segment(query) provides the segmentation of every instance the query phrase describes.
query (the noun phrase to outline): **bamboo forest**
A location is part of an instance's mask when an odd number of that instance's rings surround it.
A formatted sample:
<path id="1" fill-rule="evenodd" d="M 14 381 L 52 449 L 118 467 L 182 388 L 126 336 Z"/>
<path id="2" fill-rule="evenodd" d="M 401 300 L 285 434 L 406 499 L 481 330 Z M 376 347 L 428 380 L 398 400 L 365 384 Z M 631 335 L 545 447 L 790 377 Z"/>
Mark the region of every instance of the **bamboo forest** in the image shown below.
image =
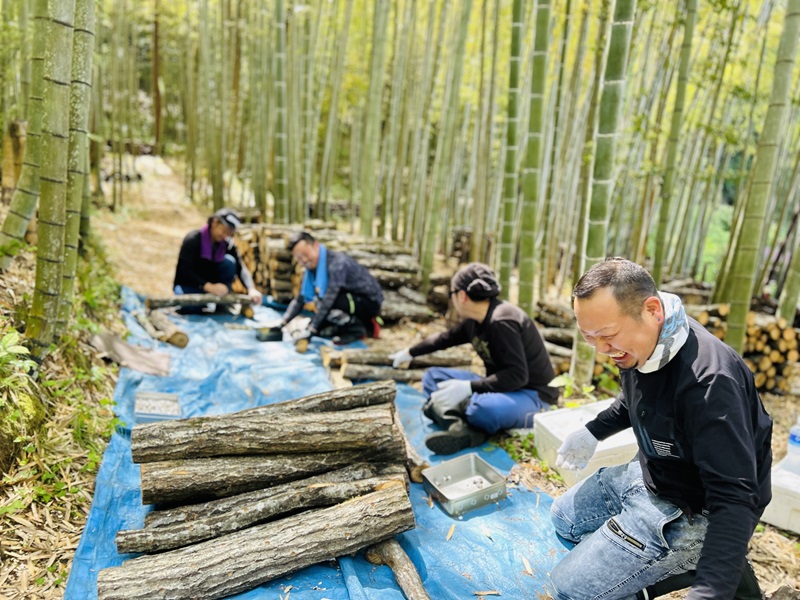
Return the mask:
<path id="1" fill-rule="evenodd" d="M 13 554 L 18 565 L 0 568 L 0 598 L 98 598 L 64 590 L 87 515 L 101 455 L 124 430 L 130 445 L 132 412 L 124 413 L 120 397 L 127 364 L 98 349 L 106 329 L 121 340 L 142 326 L 149 351 L 167 346 L 174 365 L 195 366 L 167 339 L 185 324 L 187 351 L 197 339 L 189 321 L 151 320 L 156 295 L 118 278 L 120 270 L 171 293 L 183 233 L 233 209 L 236 244 L 256 283 L 241 277 L 239 315 L 289 303 L 301 284 L 302 269 L 289 234 L 306 229 L 336 250 L 334 233 L 384 287 L 382 343 L 398 342 L 373 364 L 399 371 L 390 353 L 417 343 L 455 315 L 449 277 L 466 262 L 486 263 L 496 274 L 500 298 L 516 305 L 540 326 L 555 370 L 561 409 L 580 398 L 619 392 L 618 371 L 575 328 L 572 293 L 582 273 L 609 257 L 624 257 L 648 270 L 659 289 L 682 296 L 687 312 L 740 355 L 753 373 L 758 391 L 782 396 L 769 410 L 776 422 L 776 461 L 786 453 L 788 432 L 800 410 L 800 315 L 800 0 L 106 0 L 0 0 L 0 474 L 0 563 Z M 82 507 L 64 549 L 47 549 L 26 568 L 24 557 L 41 526 L 33 509 L 69 500 L 61 520 Z M 771 593 L 783 582 L 799 595 L 797 522 L 777 536 L 795 567 L 755 559 L 756 576 Z M 355 371 L 355 355 L 312 343 L 309 351 L 328 369 L 341 366 L 344 380 L 381 379 L 383 371 Z M 149 210 L 153 227 L 178 231 L 158 256 L 142 225 Z M 505 447 L 516 462 L 548 461 L 518 440 Z M 92 593 L 107 598 L 135 597 L 104 590 L 93 570 Z M 257 320 L 218 329 L 227 335 L 264 326 Z M 149 296 L 140 314 L 124 312 L 137 293 Z M 135 221 L 143 237 L 131 243 L 122 230 Z M 154 163 L 169 172 L 173 185 L 154 180 Z M 294 341 L 290 361 L 309 359 Z M 414 379 L 408 373 L 395 373 L 398 389 Z M 186 597 L 221 597 L 198 587 Z M 546 466 L 542 479 L 564 485 Z M 144 383 L 145 392 L 174 392 Z M 139 574 L 134 589 L 148 597 Z"/>

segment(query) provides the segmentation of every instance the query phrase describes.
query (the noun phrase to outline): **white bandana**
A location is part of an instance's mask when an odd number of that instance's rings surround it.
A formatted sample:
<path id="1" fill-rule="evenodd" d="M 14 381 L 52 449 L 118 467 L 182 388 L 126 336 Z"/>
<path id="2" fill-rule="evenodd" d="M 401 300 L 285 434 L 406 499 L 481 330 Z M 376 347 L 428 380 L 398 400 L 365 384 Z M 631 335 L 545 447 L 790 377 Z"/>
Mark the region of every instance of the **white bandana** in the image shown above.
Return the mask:
<path id="1" fill-rule="evenodd" d="M 665 320 L 655 349 L 653 353 L 643 366 L 636 368 L 643 373 L 650 373 L 661 369 L 673 358 L 688 339 L 689 325 L 682 303 L 679 297 L 671 293 L 659 292 L 665 312 Z"/>

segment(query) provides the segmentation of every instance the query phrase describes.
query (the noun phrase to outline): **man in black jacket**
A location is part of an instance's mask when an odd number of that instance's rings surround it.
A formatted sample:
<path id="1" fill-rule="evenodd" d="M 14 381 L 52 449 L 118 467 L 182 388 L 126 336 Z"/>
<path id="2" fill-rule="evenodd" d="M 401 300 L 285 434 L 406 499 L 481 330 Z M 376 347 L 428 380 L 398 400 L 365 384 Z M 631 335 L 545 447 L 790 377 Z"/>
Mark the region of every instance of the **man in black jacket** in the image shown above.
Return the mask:
<path id="1" fill-rule="evenodd" d="M 230 293 L 233 281 L 237 276 L 247 290 L 247 294 L 257 303 L 261 303 L 261 294 L 255 287 L 251 274 L 242 262 L 232 238 L 235 230 L 241 223 L 237 214 L 231 209 L 223 208 L 214 213 L 202 228 L 189 232 L 182 242 L 174 279 L 174 294 L 193 294 L 206 293 L 221 296 Z"/>
<path id="2" fill-rule="evenodd" d="M 758 396 L 751 371 L 734 351 L 685 314 L 679 297 L 658 291 L 650 274 L 632 261 L 614 258 L 597 264 L 581 277 L 573 291 L 575 315 L 581 334 L 599 352 L 609 355 L 619 367 L 622 391 L 612 405 L 593 420 L 567 436 L 559 449 L 556 465 L 578 470 L 586 466 L 599 441 L 629 427 L 633 429 L 639 448 L 637 461 L 598 470 L 555 501 L 550 512 L 558 535 L 578 545 L 552 570 L 553 597 L 558 600 L 585 598 L 648 598 L 691 583 L 688 600 L 762 597 L 746 557 L 748 542 L 771 496 L 770 471 L 772 421 Z"/>
<path id="3" fill-rule="evenodd" d="M 428 337 L 414 346 L 391 355 L 395 368 L 407 363 L 415 357 L 469 342 L 484 362 L 486 373 L 485 378 L 463 369 L 432 367 L 423 376 L 423 391 L 429 399 L 422 411 L 444 430 L 428 436 L 425 441 L 427 447 L 437 454 L 449 454 L 483 443 L 491 433 L 517 427 L 532 427 L 534 414 L 558 402 L 558 390 L 548 386 L 555 374 L 542 338 L 530 317 L 518 307 L 498 299 L 500 286 L 492 269 L 483 263 L 471 263 L 459 269 L 450 282 L 450 296 L 462 321 L 448 331 Z"/>
<path id="4" fill-rule="evenodd" d="M 344 253 L 330 250 L 305 231 L 295 233 L 290 237 L 288 246 L 295 260 L 305 268 L 299 295 L 292 300 L 282 318 L 281 325 L 285 326 L 299 314 L 307 302 L 314 302 L 316 311 L 308 328 L 295 334 L 295 340 L 315 335 L 333 339 L 334 343 L 346 344 L 367 336 L 377 337 L 379 328 L 378 321 L 383 298 L 383 294 L 379 283 L 366 268 Z"/>

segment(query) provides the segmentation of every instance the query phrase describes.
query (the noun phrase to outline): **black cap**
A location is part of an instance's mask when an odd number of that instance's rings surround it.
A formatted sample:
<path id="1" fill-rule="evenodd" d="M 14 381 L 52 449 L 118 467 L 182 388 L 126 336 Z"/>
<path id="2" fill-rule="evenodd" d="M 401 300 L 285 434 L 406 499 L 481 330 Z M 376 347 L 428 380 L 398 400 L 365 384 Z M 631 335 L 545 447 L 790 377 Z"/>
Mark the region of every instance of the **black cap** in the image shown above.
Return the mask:
<path id="1" fill-rule="evenodd" d="M 487 265 L 482 263 L 474 262 L 466 265 L 457 271 L 453 277 L 451 282 L 453 291 L 464 290 L 471 299 L 478 300 L 492 298 L 498 296 L 501 290 L 501 286 L 497 279 L 495 272 Z"/>
<path id="2" fill-rule="evenodd" d="M 222 208 L 214 213 L 214 217 L 229 227 L 234 230 L 241 225 L 241 220 L 238 214 L 234 210 L 227 208 Z"/>
<path id="3" fill-rule="evenodd" d="M 315 238 L 312 235 L 305 231 L 299 231 L 292 234 L 289 238 L 287 244 L 287 248 L 291 251 L 300 241 L 304 241 L 309 244 L 313 244 L 315 242 Z"/>

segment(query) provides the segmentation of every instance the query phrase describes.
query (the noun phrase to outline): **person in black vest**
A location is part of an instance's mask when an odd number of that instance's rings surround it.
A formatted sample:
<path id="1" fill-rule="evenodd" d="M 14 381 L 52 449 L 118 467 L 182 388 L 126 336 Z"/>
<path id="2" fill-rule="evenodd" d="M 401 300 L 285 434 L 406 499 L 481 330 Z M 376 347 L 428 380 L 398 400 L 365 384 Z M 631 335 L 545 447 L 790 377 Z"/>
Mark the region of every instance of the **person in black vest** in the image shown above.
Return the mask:
<path id="1" fill-rule="evenodd" d="M 559 390 L 548 385 L 554 379 L 555 374 L 541 336 L 531 318 L 518 307 L 498 299 L 500 285 L 493 270 L 483 263 L 469 263 L 452 277 L 449 294 L 462 321 L 447 331 L 429 337 L 414 346 L 390 355 L 396 368 L 408 363 L 415 357 L 469 342 L 484 362 L 486 377 L 461 369 L 433 367 L 425 371 L 422 382 L 424 394 L 429 398 L 423 409 L 424 414 L 445 430 L 429 435 L 425 441 L 427 447 L 437 454 L 449 454 L 484 443 L 488 436 L 502 430 L 520 427 L 532 427 L 534 414 L 557 403 Z"/>
<path id="2" fill-rule="evenodd" d="M 241 223 L 239 216 L 232 209 L 224 208 L 214 213 L 203 227 L 189 232 L 185 237 L 181 246 L 174 279 L 174 291 L 176 295 L 205 293 L 220 296 L 230 293 L 234 279 L 238 277 L 250 296 L 256 304 L 261 303 L 262 295 L 255 287 L 251 274 L 242 262 L 233 240 L 234 231 Z"/>
<path id="3" fill-rule="evenodd" d="M 295 260 L 305 268 L 299 295 L 292 299 L 281 320 L 281 325 L 285 326 L 297 316 L 307 302 L 314 302 L 316 311 L 307 329 L 294 333 L 295 340 L 313 335 L 332 339 L 336 344 L 347 344 L 367 336 L 378 337 L 383 293 L 379 283 L 366 268 L 344 253 L 330 250 L 307 232 L 301 230 L 290 237 L 288 246 Z"/>
<path id="4" fill-rule="evenodd" d="M 567 436 L 558 451 L 556 465 L 571 469 L 584 469 L 600 441 L 631 427 L 639 447 L 637 458 L 626 464 L 604 468 L 588 476 L 554 501 L 550 513 L 558 535 L 577 545 L 550 572 L 555 600 L 590 598 L 650 598 L 690 585 L 687 600 L 718 598 L 761 599 L 760 589 L 746 557 L 749 540 L 771 496 L 771 445 L 772 423 L 757 392 L 753 376 L 739 354 L 686 315 L 679 297 L 658 291 L 650 274 L 638 264 L 616 257 L 593 265 L 580 279 L 573 290 L 575 317 L 582 336 L 599 352 L 611 357 L 620 370 L 621 392 L 611 406 Z"/>

